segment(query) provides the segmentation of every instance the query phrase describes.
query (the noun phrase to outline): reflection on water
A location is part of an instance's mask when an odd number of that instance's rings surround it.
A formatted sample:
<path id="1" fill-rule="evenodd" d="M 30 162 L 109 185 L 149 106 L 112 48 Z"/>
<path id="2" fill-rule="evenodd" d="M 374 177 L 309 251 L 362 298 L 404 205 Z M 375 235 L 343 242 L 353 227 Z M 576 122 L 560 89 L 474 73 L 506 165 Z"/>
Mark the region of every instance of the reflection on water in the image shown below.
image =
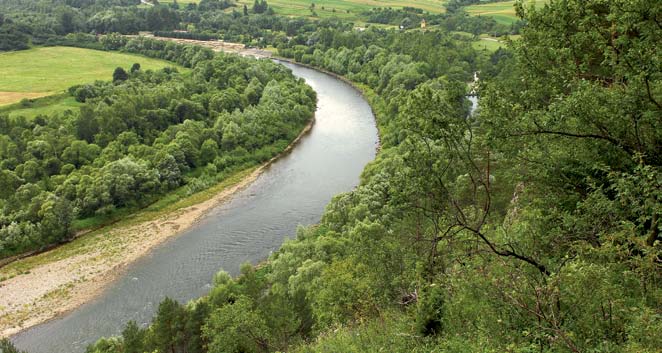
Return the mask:
<path id="1" fill-rule="evenodd" d="M 292 236 L 297 226 L 316 223 L 332 196 L 351 189 L 358 184 L 360 174 L 365 165 L 374 158 L 377 141 L 377 131 L 370 107 L 357 91 L 345 83 L 330 76 L 306 68 L 285 64 L 316 90 L 319 102 L 314 128 L 291 153 L 274 164 L 249 187 L 239 193 L 229 202 L 216 208 L 196 226 L 156 248 L 152 253 L 131 265 L 124 275 L 97 299 L 61 318 L 30 329 L 12 338 L 18 347 L 35 353 L 84 352 L 86 346 L 100 337 L 118 334 L 129 319 L 145 325 L 150 321 L 160 301 L 167 296 L 183 302 L 204 295 L 209 289 L 212 275 L 222 268 L 235 276 L 241 264 L 246 262 L 257 263 L 278 248 L 286 236 Z"/>

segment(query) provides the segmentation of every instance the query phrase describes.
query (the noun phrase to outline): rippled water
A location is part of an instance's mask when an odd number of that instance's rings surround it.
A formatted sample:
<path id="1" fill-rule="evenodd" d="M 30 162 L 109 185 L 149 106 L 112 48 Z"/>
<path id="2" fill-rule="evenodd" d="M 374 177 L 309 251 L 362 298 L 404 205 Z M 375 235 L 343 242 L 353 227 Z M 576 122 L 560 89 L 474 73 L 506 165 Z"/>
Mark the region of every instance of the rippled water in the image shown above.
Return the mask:
<path id="1" fill-rule="evenodd" d="M 146 324 L 150 321 L 160 301 L 167 296 L 183 302 L 204 295 L 209 289 L 212 276 L 221 268 L 235 275 L 243 262 L 255 263 L 265 258 L 280 246 L 286 236 L 292 236 L 297 226 L 316 223 L 332 196 L 351 189 L 358 184 L 360 174 L 365 165 L 375 157 L 377 132 L 370 107 L 357 91 L 342 81 L 317 71 L 285 63 L 294 74 L 305 79 L 317 92 L 318 106 L 315 125 L 312 130 L 291 153 L 274 164 L 250 186 L 238 194 L 229 202 L 214 209 L 197 225 L 158 247 L 150 254 L 135 263 L 97 299 L 60 318 L 25 331 L 11 338 L 18 347 L 36 353 L 84 352 L 86 346 L 100 337 L 119 334 L 128 320 Z"/>

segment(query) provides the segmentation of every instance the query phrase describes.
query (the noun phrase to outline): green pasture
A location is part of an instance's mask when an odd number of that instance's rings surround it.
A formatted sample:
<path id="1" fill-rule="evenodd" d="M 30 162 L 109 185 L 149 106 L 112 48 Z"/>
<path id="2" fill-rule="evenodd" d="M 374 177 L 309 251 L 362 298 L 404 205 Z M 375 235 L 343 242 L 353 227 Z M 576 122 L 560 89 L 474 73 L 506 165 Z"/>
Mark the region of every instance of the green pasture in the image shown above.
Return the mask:
<path id="1" fill-rule="evenodd" d="M 176 66 L 175 64 L 162 60 L 153 59 L 137 55 L 69 47 L 41 47 L 28 50 L 4 53 L 0 54 L 0 105 L 15 103 L 25 98 L 33 98 L 60 93 L 71 86 L 99 80 L 112 80 L 112 74 L 116 67 L 123 67 L 128 70 L 135 63 L 139 63 L 143 69 L 158 69 L 168 66 Z"/>
<path id="2" fill-rule="evenodd" d="M 508 25 L 518 20 L 514 6 L 516 1 L 505 1 L 501 2 L 498 2 L 475 5 L 465 7 L 465 10 L 470 14 L 476 16 L 489 16 L 494 18 L 499 23 Z M 541 6 L 548 2 L 548 0 L 526 0 L 524 5 L 530 5 Z"/>
<path id="3" fill-rule="evenodd" d="M 315 3 L 315 11 L 318 18 L 337 17 L 354 21 L 362 21 L 360 13 L 367 10 L 378 7 L 386 7 L 401 8 L 406 6 L 419 8 L 429 12 L 438 13 L 444 11 L 443 0 L 375 0 L 320 0 L 316 1 L 308 0 L 267 0 L 269 6 L 273 8 L 276 13 L 280 15 L 291 16 L 313 17 L 311 11 L 311 4 Z M 237 5 L 236 9 L 240 11 L 244 4 L 251 8 L 255 0 L 237 0 Z M 177 4 L 197 3 L 199 0 L 177 0 Z M 160 3 L 171 3 L 175 0 L 161 0 Z"/>
<path id="4" fill-rule="evenodd" d="M 68 110 L 76 111 L 82 104 L 76 101 L 74 97 L 72 97 L 67 94 L 60 94 L 34 99 L 25 99 L 18 103 L 11 104 L 0 107 L 0 115 L 5 114 L 12 117 L 22 116 L 31 119 L 39 115 L 45 115 L 49 116 L 62 113 Z"/>
<path id="5" fill-rule="evenodd" d="M 500 40 L 495 40 L 492 38 L 481 38 L 478 40 L 474 41 L 471 43 L 474 49 L 479 50 L 484 50 L 489 52 L 493 52 L 497 50 L 502 47 L 506 47 L 506 43 Z"/>
<path id="6" fill-rule="evenodd" d="M 272 0 L 267 2 L 278 14 L 290 16 L 304 16 L 308 17 L 312 16 L 310 8 L 312 3 L 315 3 L 315 11 L 318 17 L 322 18 L 331 17 L 336 17 L 343 18 L 348 20 L 361 21 L 360 13 L 378 7 L 386 7 L 401 8 L 406 6 L 419 8 L 431 12 L 438 13 L 444 11 L 442 0 L 412 0 L 408 1 L 396 0 L 321 0 L 317 1 L 305 0 Z M 251 7 L 253 3 L 251 0 L 239 0 L 238 4 L 246 4 Z"/>

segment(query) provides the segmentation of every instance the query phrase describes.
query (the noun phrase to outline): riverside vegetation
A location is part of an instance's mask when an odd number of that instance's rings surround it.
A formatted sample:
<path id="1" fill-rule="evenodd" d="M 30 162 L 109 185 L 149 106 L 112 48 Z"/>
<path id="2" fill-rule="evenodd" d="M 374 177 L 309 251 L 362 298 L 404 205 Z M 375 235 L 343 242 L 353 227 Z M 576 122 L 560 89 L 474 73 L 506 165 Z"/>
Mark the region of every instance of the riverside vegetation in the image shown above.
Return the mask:
<path id="1" fill-rule="evenodd" d="M 274 351 L 432 351 L 655 352 L 662 346 L 656 333 L 661 327 L 660 215 L 660 70 L 655 48 L 659 46 L 660 29 L 653 20 L 661 8 L 641 2 L 558 1 L 540 9 L 519 10 L 529 23 L 512 49 L 491 54 L 487 62 L 445 33 L 342 32 L 334 34 L 356 41 L 319 41 L 279 53 L 345 76 L 363 85 L 378 114 L 384 150 L 365 171 L 359 189 L 334 198 L 319 225 L 302 229 L 259 269 L 246 265 L 237 280 L 219 272 L 209 295 L 184 306 L 169 299 L 162 303 L 151 327 L 141 328 L 130 322 L 121 338 L 101 340 L 89 352 L 141 351 L 205 352 Z M 468 118 L 464 83 L 476 68 L 482 69 L 481 110 Z"/>
<path id="2" fill-rule="evenodd" d="M 280 55 L 341 75 L 361 86 L 376 112 L 383 146 L 376 160 L 365 169 L 358 189 L 334 197 L 318 225 L 301 229 L 259 268 L 246 265 L 237 279 L 219 271 L 207 296 L 185 304 L 166 299 L 148 328 L 129 322 L 121 336 L 99 340 L 87 352 L 267 352 L 271 351 L 374 352 L 659 352 L 662 342 L 662 242 L 660 238 L 662 199 L 662 70 L 660 62 L 662 3 L 639 0 L 553 0 L 538 9 L 518 3 L 516 10 L 525 22 L 520 39 L 492 53 L 478 50 L 443 28 L 427 31 L 354 30 L 348 25 L 310 27 L 276 46 Z M 466 85 L 479 70 L 480 110 L 469 115 Z"/>
<path id="3" fill-rule="evenodd" d="M 10 256 L 70 239 L 76 229 L 102 223 L 119 209 L 145 206 L 167 192 L 186 185 L 189 195 L 209 186 L 237 171 L 268 160 L 284 149 L 312 117 L 316 99 L 313 91 L 284 68 L 273 63 L 211 53 L 206 49 L 138 38 L 121 42 L 127 51 L 168 58 L 192 69 L 190 73 L 182 74 L 171 68 L 143 71 L 137 64 L 128 69 L 116 68 L 112 82 L 99 81 L 69 88 L 71 95 L 82 104 L 79 112 L 33 118 L 0 116 L 0 210 L 0 257 Z"/>

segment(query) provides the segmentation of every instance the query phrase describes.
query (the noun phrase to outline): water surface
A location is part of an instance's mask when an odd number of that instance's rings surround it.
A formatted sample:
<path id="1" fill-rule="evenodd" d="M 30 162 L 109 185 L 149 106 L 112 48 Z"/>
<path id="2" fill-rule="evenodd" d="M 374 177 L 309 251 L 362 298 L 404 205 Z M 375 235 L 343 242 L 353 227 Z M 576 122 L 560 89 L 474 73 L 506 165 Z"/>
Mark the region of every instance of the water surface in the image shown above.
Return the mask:
<path id="1" fill-rule="evenodd" d="M 150 322 L 160 301 L 167 296 L 184 302 L 208 293 L 212 276 L 221 268 L 236 276 L 241 264 L 247 262 L 255 263 L 265 258 L 282 244 L 285 237 L 294 235 L 297 226 L 318 223 L 325 206 L 335 194 L 350 190 L 358 184 L 360 174 L 365 165 L 374 158 L 378 139 L 373 115 L 368 104 L 354 88 L 331 76 L 307 68 L 285 63 L 296 75 L 303 78 L 318 94 L 318 108 L 314 127 L 289 154 L 272 165 L 254 183 L 234 196 L 232 200 L 214 209 L 197 225 L 157 247 L 147 256 L 136 262 L 98 298 L 60 318 L 32 328 L 12 337 L 12 341 L 21 349 L 34 353 L 47 353 L 84 352 L 87 345 L 104 336 L 118 335 L 127 321 L 134 320 L 142 325 Z"/>

